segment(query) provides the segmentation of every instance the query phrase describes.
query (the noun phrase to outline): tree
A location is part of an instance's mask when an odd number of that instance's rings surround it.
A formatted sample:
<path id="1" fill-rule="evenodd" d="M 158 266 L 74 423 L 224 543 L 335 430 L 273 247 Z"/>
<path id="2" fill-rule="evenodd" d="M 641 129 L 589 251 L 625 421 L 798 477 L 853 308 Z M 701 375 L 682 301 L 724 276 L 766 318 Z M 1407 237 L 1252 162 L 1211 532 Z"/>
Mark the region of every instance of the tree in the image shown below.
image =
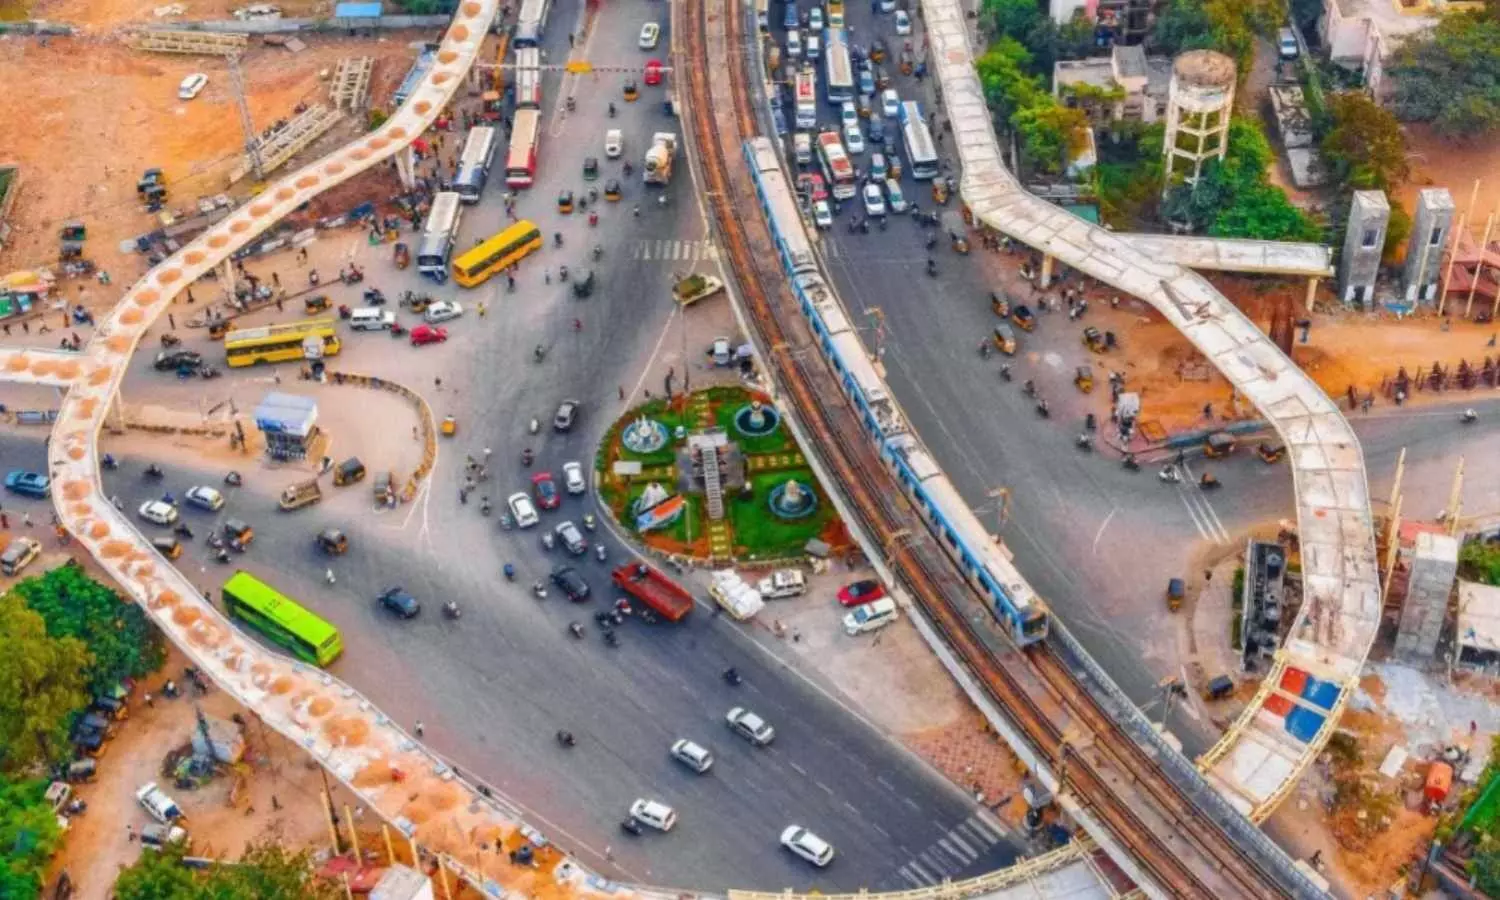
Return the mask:
<path id="1" fill-rule="evenodd" d="M 1019 111 L 1010 120 L 1020 137 L 1024 153 L 1031 162 L 1050 174 L 1061 173 L 1070 159 L 1083 149 L 1088 123 L 1086 115 L 1081 109 L 1063 107 L 1054 103 L 1036 105 Z"/>
<path id="2" fill-rule="evenodd" d="M 77 565 L 67 565 L 50 570 L 40 577 L 27 579 L 17 584 L 14 590 L 45 620 L 48 634 L 57 637 L 77 637 L 85 643 L 93 657 L 93 663 L 86 673 L 90 691 L 97 695 L 109 691 L 125 678 L 140 678 L 160 668 L 166 659 L 162 636 L 139 607 L 124 601 L 110 588 L 89 578 Z"/>
<path id="3" fill-rule="evenodd" d="M 84 688 L 92 658 L 82 642 L 73 637 L 49 637 L 42 616 L 28 609 L 17 592 L 0 597 L 0 684 L 0 764 L 10 771 L 59 760 L 66 748 L 70 716 L 85 705 L 89 697 Z"/>
<path id="4" fill-rule="evenodd" d="M 1336 92 L 1329 98 L 1328 109 L 1331 125 L 1321 143 L 1321 148 L 1342 190 L 1393 189 L 1405 180 L 1409 174 L 1405 137 L 1394 114 L 1382 107 L 1363 91 Z"/>
<path id="5" fill-rule="evenodd" d="M 1481 11 L 1445 15 L 1431 31 L 1407 39 L 1400 46 L 1388 71 L 1394 86 L 1392 102 L 1396 112 L 1402 119 L 1432 123 L 1442 135 L 1468 139 L 1492 132 L 1500 123 L 1500 16 Z"/>
<path id="6" fill-rule="evenodd" d="M 997 34 L 1022 41 L 1045 18 L 1036 0 L 985 0 L 982 4 L 982 14 Z"/>
<path id="7" fill-rule="evenodd" d="M 1158 50 L 1173 55 L 1187 50 L 1210 49 L 1226 54 L 1235 61 L 1238 75 L 1242 79 L 1249 72 L 1254 60 L 1256 32 L 1268 33 L 1276 27 L 1284 16 L 1284 0 L 1171 0 L 1158 16 L 1152 35 L 1152 43 Z"/>
<path id="8" fill-rule="evenodd" d="M 307 851 L 292 853 L 272 841 L 249 844 L 243 857 L 235 864 L 219 865 L 197 872 L 181 866 L 182 848 L 171 848 L 163 853 L 143 853 L 135 864 L 122 871 L 113 889 L 116 900 L 284 900 L 335 900 L 344 894 L 331 880 L 317 877 L 313 870 L 311 854 Z"/>
<path id="9" fill-rule="evenodd" d="M 1267 240 L 1319 240 L 1322 236 L 1319 225 L 1290 203 L 1283 191 L 1268 182 L 1266 172 L 1272 158 L 1270 146 L 1261 130 L 1246 119 L 1231 120 L 1225 159 L 1207 162 L 1196 185 L 1179 184 L 1173 187 L 1163 204 L 1163 212 L 1168 218 L 1187 221 L 1194 230 L 1220 237 L 1237 237 Z"/>
<path id="10" fill-rule="evenodd" d="M 38 779 L 12 782 L 0 776 L 0 853 L 4 854 L 0 864 L 0 897 L 30 900 L 39 896 L 46 867 L 59 844 L 61 835 L 55 814 L 44 798 L 48 781 Z"/>

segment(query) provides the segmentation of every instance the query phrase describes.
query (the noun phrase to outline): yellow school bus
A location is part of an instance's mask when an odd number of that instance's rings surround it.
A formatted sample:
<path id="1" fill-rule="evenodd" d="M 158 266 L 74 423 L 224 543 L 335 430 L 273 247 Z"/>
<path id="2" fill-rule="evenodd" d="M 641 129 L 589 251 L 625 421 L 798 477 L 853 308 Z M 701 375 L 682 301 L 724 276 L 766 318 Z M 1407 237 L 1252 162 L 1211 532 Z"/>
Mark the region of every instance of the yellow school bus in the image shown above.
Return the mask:
<path id="1" fill-rule="evenodd" d="M 240 367 L 277 362 L 319 359 L 337 354 L 341 347 L 334 320 L 328 318 L 242 329 L 233 329 L 226 333 L 224 340 L 227 366 Z"/>
<path id="2" fill-rule="evenodd" d="M 451 265 L 455 282 L 464 287 L 475 287 L 493 275 L 499 273 L 542 247 L 542 235 L 537 226 L 530 221 L 522 220 L 457 257 Z"/>

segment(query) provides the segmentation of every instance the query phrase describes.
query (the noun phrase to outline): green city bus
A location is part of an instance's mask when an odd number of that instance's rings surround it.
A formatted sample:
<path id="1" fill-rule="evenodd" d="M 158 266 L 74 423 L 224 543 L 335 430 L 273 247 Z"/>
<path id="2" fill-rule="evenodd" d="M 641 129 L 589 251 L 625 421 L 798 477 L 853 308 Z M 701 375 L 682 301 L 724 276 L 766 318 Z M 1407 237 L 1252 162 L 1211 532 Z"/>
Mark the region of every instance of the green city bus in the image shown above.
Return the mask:
<path id="1" fill-rule="evenodd" d="M 231 616 L 247 623 L 303 661 L 322 667 L 330 664 L 342 653 L 342 639 L 338 629 L 247 572 L 238 570 L 222 587 L 222 597 L 227 611 Z"/>

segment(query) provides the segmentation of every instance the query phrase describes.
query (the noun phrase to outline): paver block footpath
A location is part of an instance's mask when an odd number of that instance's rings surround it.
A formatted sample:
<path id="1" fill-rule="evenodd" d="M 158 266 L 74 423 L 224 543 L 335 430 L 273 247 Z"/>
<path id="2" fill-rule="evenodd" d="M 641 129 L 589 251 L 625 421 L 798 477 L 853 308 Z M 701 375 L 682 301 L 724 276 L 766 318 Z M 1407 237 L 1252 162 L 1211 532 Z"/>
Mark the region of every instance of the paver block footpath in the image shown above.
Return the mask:
<path id="1" fill-rule="evenodd" d="M 1010 801 L 1019 798 L 1021 783 L 1020 766 L 1011 751 L 990 731 L 977 713 L 967 710 L 961 718 L 945 726 L 904 734 L 904 742 L 956 784 L 973 795 L 977 791 L 983 794 L 983 804 L 999 812 L 1003 818 L 1012 819 Z"/>

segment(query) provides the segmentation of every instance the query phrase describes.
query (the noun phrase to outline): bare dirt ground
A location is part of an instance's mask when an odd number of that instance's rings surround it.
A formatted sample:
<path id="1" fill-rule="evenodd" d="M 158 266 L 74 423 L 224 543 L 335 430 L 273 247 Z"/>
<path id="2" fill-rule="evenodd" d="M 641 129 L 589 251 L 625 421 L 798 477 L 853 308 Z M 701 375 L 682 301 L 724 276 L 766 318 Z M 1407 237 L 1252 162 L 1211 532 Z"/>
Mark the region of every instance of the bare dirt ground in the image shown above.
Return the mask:
<path id="1" fill-rule="evenodd" d="M 248 0 L 132 0 L 41 0 L 32 5 L 32 16 L 49 21 L 67 23 L 90 33 L 98 33 L 134 23 L 167 23 L 175 21 L 206 21 L 231 19 L 233 10 L 253 4 Z M 276 0 L 275 4 L 286 18 L 317 17 L 330 14 L 334 5 L 333 0 Z M 157 17 L 156 10 L 173 5 L 182 7 L 181 14 Z"/>
<path id="2" fill-rule="evenodd" d="M 169 209 L 190 210 L 197 198 L 226 191 L 225 177 L 238 158 L 243 139 L 225 65 L 217 59 L 134 52 L 113 39 L 81 37 L 49 40 L 13 39 L 0 44 L 0 79 L 10 96 L 27 96 L 29 103 L 0 104 L 0 131 L 12 136 L 0 159 L 21 166 L 21 189 L 12 216 L 13 240 L 0 255 L 0 271 L 34 268 L 54 262 L 58 227 L 68 219 L 83 219 L 90 232 L 85 254 L 114 276 L 113 288 L 94 292 L 110 303 L 147 264 L 141 257 L 119 254 L 118 242 L 151 230 L 155 222 L 137 202 L 133 184 L 145 168 L 162 167 L 169 187 Z M 296 104 L 327 101 L 325 76 L 343 56 L 368 55 L 376 58 L 371 100 L 386 99 L 410 66 L 409 36 L 398 35 L 378 40 L 315 37 L 301 54 L 254 45 L 242 63 L 251 118 L 261 129 L 292 115 Z M 210 77 L 206 90 L 192 102 L 177 101 L 176 88 L 183 76 L 199 71 Z M 303 155 L 310 158 L 324 147 L 346 142 L 364 123 L 346 120 Z M 250 184 L 236 186 L 242 195 Z"/>
<path id="3" fill-rule="evenodd" d="M 1398 196 L 1409 210 L 1414 209 L 1417 191 L 1430 187 L 1447 187 L 1452 194 L 1459 216 L 1468 211 L 1469 224 L 1477 239 L 1482 232 L 1485 219 L 1491 212 L 1500 211 L 1500 142 L 1485 140 L 1461 143 L 1440 137 L 1429 126 L 1413 124 L 1405 127 L 1412 170 L 1410 181 L 1398 191 Z M 1477 195 L 1471 210 L 1470 201 L 1476 179 L 1480 181 Z"/>

